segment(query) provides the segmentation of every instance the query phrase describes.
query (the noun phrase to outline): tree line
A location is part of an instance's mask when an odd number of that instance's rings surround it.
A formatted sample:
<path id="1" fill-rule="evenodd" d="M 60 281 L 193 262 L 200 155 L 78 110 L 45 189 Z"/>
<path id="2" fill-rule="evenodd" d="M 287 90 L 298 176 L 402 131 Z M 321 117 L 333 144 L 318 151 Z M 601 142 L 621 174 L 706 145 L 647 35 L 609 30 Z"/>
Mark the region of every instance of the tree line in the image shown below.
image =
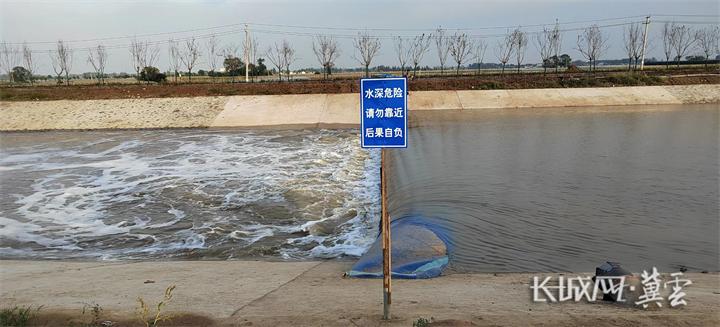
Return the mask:
<path id="1" fill-rule="evenodd" d="M 290 80 L 291 67 L 298 59 L 295 49 L 289 41 L 284 40 L 274 43 L 261 52 L 257 38 L 249 38 L 242 46 L 242 56 L 238 45 L 221 46 L 215 36 L 211 36 L 203 43 L 193 37 L 180 41 L 171 39 L 167 41 L 169 69 L 165 75 L 156 66 L 161 53 L 157 42 L 133 40 L 128 47 L 130 62 L 138 82 L 166 82 L 169 73 L 175 82 L 184 74 L 192 83 L 192 76 L 200 74 L 210 76 L 213 83 L 218 76 L 229 76 L 231 82 L 235 82 L 237 76 L 254 77 L 271 74 L 265 64 L 266 60 L 272 64 L 279 80 Z M 460 75 L 460 68 L 474 66 L 479 70 L 485 59 L 489 42 L 482 38 L 474 39 L 468 34 L 458 31 L 452 34 L 440 27 L 431 33 L 408 38 L 392 37 L 392 48 L 402 76 L 417 76 L 422 60 L 434 45 L 439 63 L 440 74 L 444 76 L 446 68 L 454 68 L 455 75 Z M 562 52 L 563 32 L 557 23 L 551 28 L 545 27 L 542 31 L 530 33 L 519 27 L 508 31 L 495 42 L 493 52 L 501 67 L 501 75 L 505 74 L 506 65 L 513 64 L 519 73 L 524 62 L 529 44 L 533 44 L 539 54 L 544 73 L 550 68 L 570 67 L 572 60 L 568 54 Z M 707 63 L 711 56 L 720 52 L 719 46 L 720 28 L 716 25 L 693 30 L 690 26 L 665 21 L 661 31 L 662 48 L 668 69 L 672 60 L 678 63 L 691 51 L 698 50 Z M 3 41 L 0 45 L 0 68 L 5 71 L 11 82 L 33 82 L 37 68 L 35 54 L 26 43 L 19 47 Z M 589 72 L 596 72 L 598 61 L 609 48 L 608 37 L 596 24 L 583 29 L 577 36 L 574 49 L 589 63 Z M 623 28 L 623 47 L 628 63 L 627 70 L 636 70 L 647 50 L 655 46 L 642 23 L 633 22 Z M 319 35 L 312 38 L 312 49 L 325 79 L 330 76 L 341 53 L 337 40 L 331 36 Z M 351 56 L 360 64 L 367 78 L 370 74 L 370 69 L 382 46 L 380 38 L 361 31 L 352 41 L 354 51 Z M 54 50 L 49 52 L 51 66 L 58 83 L 70 84 L 75 52 L 66 41 L 58 40 Z M 101 44 L 86 50 L 85 60 L 92 68 L 98 84 L 105 84 L 107 75 L 105 71 L 109 58 L 107 48 Z M 207 64 L 207 70 L 196 70 L 202 56 Z"/>

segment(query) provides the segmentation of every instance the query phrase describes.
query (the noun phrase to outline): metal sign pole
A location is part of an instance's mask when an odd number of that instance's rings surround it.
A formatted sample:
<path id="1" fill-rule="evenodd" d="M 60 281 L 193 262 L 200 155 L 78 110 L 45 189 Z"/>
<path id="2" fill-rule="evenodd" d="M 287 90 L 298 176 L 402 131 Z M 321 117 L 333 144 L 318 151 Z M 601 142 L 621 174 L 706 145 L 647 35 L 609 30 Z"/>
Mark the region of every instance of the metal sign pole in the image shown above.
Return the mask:
<path id="1" fill-rule="evenodd" d="M 381 153 L 381 196 L 382 216 L 381 220 L 382 232 L 383 256 L 383 319 L 386 320 L 390 319 L 391 291 L 391 248 L 390 225 L 387 210 L 387 200 L 386 187 L 387 189 L 385 162 L 386 150 L 382 148 Z"/>

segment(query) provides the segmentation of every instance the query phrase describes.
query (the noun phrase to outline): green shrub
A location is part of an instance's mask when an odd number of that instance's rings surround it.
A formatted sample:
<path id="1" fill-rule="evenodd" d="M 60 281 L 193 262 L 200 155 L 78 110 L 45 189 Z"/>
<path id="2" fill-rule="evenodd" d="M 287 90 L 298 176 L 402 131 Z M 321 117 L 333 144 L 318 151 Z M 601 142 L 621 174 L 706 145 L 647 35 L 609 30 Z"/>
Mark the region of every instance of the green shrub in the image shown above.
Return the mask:
<path id="1" fill-rule="evenodd" d="M 140 73 L 139 79 L 143 81 L 151 82 L 162 83 L 166 81 L 166 75 L 160 72 L 158 68 L 150 66 L 146 67 L 144 67 Z"/>
<path id="2" fill-rule="evenodd" d="M 41 306 L 34 309 L 30 306 L 24 307 L 15 306 L 11 308 L 4 308 L 0 310 L 0 326 L 15 327 L 21 327 L 28 326 L 29 321 L 34 317 L 41 308 Z"/>
<path id="3" fill-rule="evenodd" d="M 421 317 L 419 318 L 413 322 L 413 327 L 428 327 L 430 326 L 430 322 L 428 319 Z"/>
<path id="4" fill-rule="evenodd" d="M 479 84 L 477 88 L 477 89 L 484 90 L 504 89 L 506 88 L 504 83 L 500 82 L 491 81 L 489 82 L 484 82 Z"/>
<path id="5" fill-rule="evenodd" d="M 632 73 L 622 73 L 618 74 L 612 74 L 605 79 L 610 83 L 626 86 L 647 85 L 657 85 L 662 84 L 662 80 L 656 76 L 650 76 L 642 74 Z"/>

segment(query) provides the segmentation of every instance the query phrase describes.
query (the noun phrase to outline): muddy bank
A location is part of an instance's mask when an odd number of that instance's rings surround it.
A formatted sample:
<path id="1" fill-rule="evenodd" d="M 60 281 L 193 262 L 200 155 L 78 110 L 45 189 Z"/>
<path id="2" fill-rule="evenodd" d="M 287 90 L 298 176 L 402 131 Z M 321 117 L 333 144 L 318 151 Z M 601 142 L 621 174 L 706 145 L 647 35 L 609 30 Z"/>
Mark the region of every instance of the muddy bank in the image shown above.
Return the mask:
<path id="1" fill-rule="evenodd" d="M 328 128 L 357 126 L 360 118 L 358 114 L 359 98 L 357 93 L 336 94 L 264 95 L 205 97 L 92 100 L 26 101 L 0 102 L 0 131 L 111 129 L 174 128 L 237 127 L 257 128 L 262 127 L 319 127 Z M 409 98 L 409 110 L 463 110 L 564 107 L 714 103 L 720 102 L 720 84 L 703 84 L 697 85 L 596 88 L 495 90 L 423 91 L 411 91 Z"/>

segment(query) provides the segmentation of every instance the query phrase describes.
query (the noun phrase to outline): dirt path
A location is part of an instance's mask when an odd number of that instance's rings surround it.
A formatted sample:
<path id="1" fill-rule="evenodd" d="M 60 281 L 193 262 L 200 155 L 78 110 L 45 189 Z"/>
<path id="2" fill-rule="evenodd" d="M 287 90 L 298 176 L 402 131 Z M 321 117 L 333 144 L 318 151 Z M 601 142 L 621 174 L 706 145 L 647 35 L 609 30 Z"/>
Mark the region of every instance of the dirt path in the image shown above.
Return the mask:
<path id="1" fill-rule="evenodd" d="M 160 299 L 167 285 L 177 285 L 174 299 L 168 307 L 169 311 L 186 313 L 162 325 L 255 326 L 409 326 L 419 318 L 434 319 L 434 326 L 514 326 L 527 325 L 552 326 L 560 325 L 577 326 L 717 326 L 720 322 L 717 309 L 720 305 L 720 274 L 686 273 L 694 284 L 686 289 L 688 306 L 683 308 L 644 310 L 634 306 L 603 303 L 532 303 L 530 285 L 533 275 L 557 277 L 557 274 L 453 274 L 430 280 L 394 280 L 393 285 L 392 321 L 381 321 L 381 280 L 343 278 L 343 272 L 349 269 L 351 262 L 261 262 L 257 261 L 173 262 L 145 262 L 123 263 L 38 261 L 0 261 L 0 305 L 43 305 L 38 321 L 53 325 L 65 326 L 70 317 L 81 317 L 82 303 L 97 303 L 103 307 L 103 318 L 132 325 L 138 295 L 152 303 Z"/>

